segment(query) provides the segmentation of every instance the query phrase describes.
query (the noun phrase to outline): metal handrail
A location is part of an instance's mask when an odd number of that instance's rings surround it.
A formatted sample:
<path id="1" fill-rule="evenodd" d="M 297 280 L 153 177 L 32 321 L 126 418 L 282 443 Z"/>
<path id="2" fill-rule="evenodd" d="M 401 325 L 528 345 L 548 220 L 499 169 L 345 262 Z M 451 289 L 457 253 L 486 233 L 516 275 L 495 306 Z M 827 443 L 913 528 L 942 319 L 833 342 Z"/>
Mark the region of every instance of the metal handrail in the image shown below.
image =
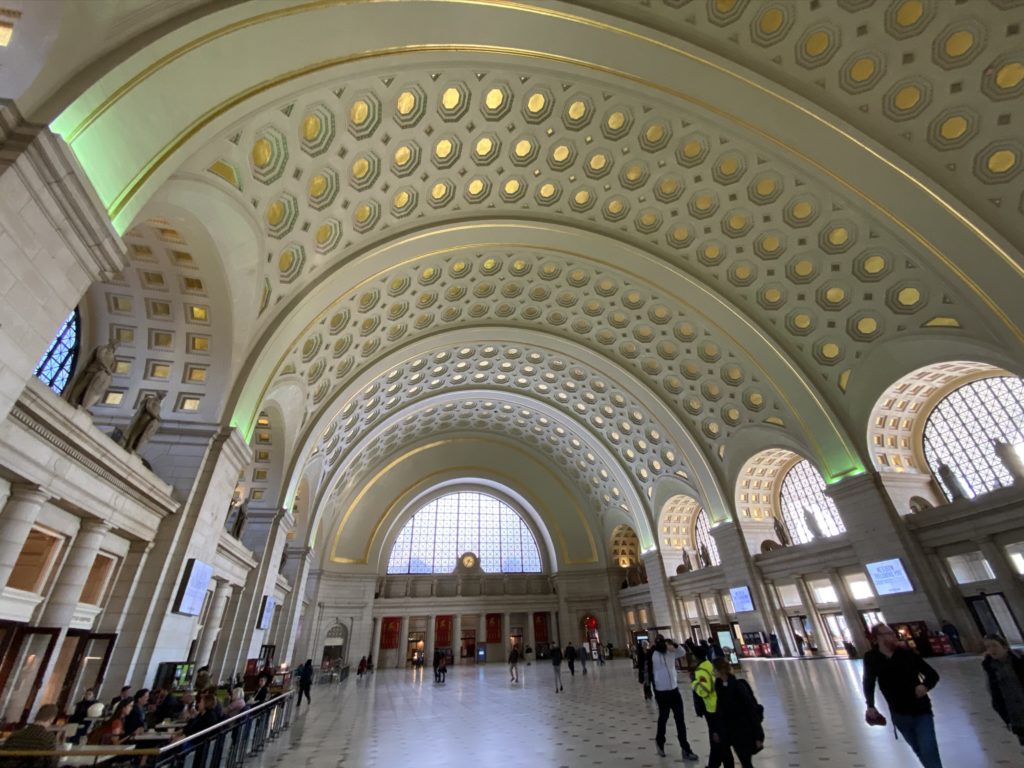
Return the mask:
<path id="1" fill-rule="evenodd" d="M 115 758 L 155 757 L 154 766 L 168 765 L 174 760 L 201 749 L 212 742 L 221 741 L 215 747 L 220 748 L 229 734 L 243 730 L 241 753 L 231 763 L 232 757 L 228 756 L 229 764 L 235 766 L 241 765 L 246 755 L 244 751 L 245 742 L 252 734 L 254 750 L 250 755 L 262 750 L 265 740 L 275 738 L 278 732 L 289 727 L 289 710 L 292 693 L 280 694 L 263 703 L 223 720 L 208 728 L 159 748 L 138 748 L 124 749 L 117 745 L 98 745 L 87 749 L 26 750 L 0 750 L 0 761 L 10 758 L 31 757 L 90 757 L 100 761 Z M 273 711 L 279 709 L 283 712 L 281 718 L 268 733 L 258 731 L 254 733 L 247 727 L 259 720 L 269 718 Z M 218 750 L 217 759 L 219 765 L 222 756 Z M 235 743 L 233 739 L 231 752 L 236 751 Z"/>

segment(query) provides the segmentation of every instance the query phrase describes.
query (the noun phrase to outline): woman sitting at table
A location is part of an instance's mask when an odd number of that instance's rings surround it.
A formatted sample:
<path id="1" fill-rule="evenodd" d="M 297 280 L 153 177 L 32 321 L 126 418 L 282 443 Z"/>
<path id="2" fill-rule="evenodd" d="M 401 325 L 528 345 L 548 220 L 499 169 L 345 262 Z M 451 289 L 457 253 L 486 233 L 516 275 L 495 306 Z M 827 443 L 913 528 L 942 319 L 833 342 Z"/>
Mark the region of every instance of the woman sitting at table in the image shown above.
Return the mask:
<path id="1" fill-rule="evenodd" d="M 241 713 L 247 709 L 244 690 L 242 687 L 236 687 L 231 691 L 229 704 L 223 709 L 223 714 L 225 718 L 229 718 Z"/>
<path id="2" fill-rule="evenodd" d="M 183 730 L 184 736 L 188 737 L 215 725 L 220 721 L 216 711 L 217 704 L 216 697 L 208 693 L 198 697 L 198 714 L 187 723 Z"/>
<path id="3" fill-rule="evenodd" d="M 125 737 L 124 730 L 124 721 L 132 711 L 134 704 L 132 698 L 120 702 L 112 711 L 110 717 L 96 728 L 88 735 L 87 743 L 91 745 L 116 745 L 122 743 Z"/>

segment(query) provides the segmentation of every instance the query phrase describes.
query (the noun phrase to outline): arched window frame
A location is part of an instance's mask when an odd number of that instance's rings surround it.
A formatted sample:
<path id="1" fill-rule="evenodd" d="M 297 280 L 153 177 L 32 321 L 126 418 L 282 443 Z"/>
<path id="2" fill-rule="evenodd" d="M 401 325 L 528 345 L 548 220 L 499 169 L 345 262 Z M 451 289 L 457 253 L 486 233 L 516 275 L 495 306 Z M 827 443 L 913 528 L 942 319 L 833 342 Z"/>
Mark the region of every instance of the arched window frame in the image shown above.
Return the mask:
<path id="1" fill-rule="evenodd" d="M 970 498 L 1013 483 L 1013 478 L 996 454 L 992 441 L 1001 440 L 1015 446 L 1024 446 L 1024 380 L 1011 376 L 994 376 L 968 382 L 954 389 L 939 401 L 929 414 L 922 431 L 922 449 L 929 468 L 947 500 L 952 498 L 951 490 L 937 472 L 942 463 L 949 465 Z"/>
<path id="2" fill-rule="evenodd" d="M 824 492 L 826 485 L 820 473 L 809 460 L 802 459 L 789 468 L 784 476 L 780 485 L 779 506 L 781 515 L 793 544 L 802 544 L 815 540 L 804 518 L 804 509 L 810 511 L 815 517 L 822 532 L 826 538 L 845 532 L 845 526 L 833 501 Z"/>
<path id="3" fill-rule="evenodd" d="M 394 541 L 388 556 L 387 571 L 388 575 L 417 574 L 447 574 L 455 570 L 457 558 L 465 552 L 473 552 L 478 556 L 481 568 L 489 573 L 543 573 L 544 563 L 536 534 L 523 513 L 504 499 L 477 489 L 462 489 L 440 495 L 421 505 L 402 527 Z M 511 567 L 511 555 L 505 555 L 506 547 L 513 546 L 515 539 L 519 544 L 519 568 Z M 485 530 L 480 524 L 483 514 L 495 514 L 498 522 Z M 477 509 L 464 511 L 463 504 L 474 503 L 462 497 L 474 497 Z M 430 565 L 416 567 L 416 561 L 427 564 L 422 556 L 430 553 Z M 513 532 L 507 524 L 513 518 L 517 524 Z M 472 531 L 471 518 L 476 514 L 476 531 Z M 454 512 L 455 527 L 444 525 L 451 520 Z M 462 514 L 466 514 L 466 527 L 462 526 Z M 454 499 L 455 508 L 445 503 Z"/>
<path id="4" fill-rule="evenodd" d="M 702 545 L 706 547 L 710 560 L 710 566 L 717 566 L 721 564 L 721 558 L 718 550 L 717 543 L 711 532 L 710 520 L 706 510 L 701 508 L 695 517 L 693 537 L 698 555 L 702 550 Z"/>
<path id="5" fill-rule="evenodd" d="M 79 310 L 75 308 L 62 323 L 46 351 L 37 363 L 34 375 L 59 396 L 64 392 L 75 370 L 80 352 L 81 322 Z"/>

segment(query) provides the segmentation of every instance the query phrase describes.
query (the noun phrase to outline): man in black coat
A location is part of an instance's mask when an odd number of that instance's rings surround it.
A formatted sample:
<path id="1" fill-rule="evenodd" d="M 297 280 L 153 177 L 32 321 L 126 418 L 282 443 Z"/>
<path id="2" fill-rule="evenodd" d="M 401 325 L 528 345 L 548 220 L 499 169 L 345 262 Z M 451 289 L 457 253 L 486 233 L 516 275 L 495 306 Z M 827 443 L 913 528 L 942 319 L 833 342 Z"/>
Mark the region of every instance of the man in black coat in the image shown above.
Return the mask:
<path id="1" fill-rule="evenodd" d="M 149 699 L 149 689 L 141 689 L 134 695 L 133 706 L 129 714 L 125 719 L 123 724 L 125 736 L 133 736 L 145 730 L 146 722 L 146 709 Z"/>
<path id="2" fill-rule="evenodd" d="M 902 645 L 895 631 L 886 624 L 879 624 L 872 628 L 872 637 L 875 647 L 865 654 L 863 665 L 863 686 L 867 708 L 866 717 L 869 721 L 881 719 L 874 703 L 876 683 L 887 701 L 894 725 L 914 751 L 925 768 L 942 768 L 935 732 L 931 703 L 928 694 L 939 681 L 939 674 L 917 654 Z"/>
<path id="3" fill-rule="evenodd" d="M 984 641 L 986 653 L 982 663 L 987 679 L 993 708 L 1005 724 L 1018 738 L 1024 747 L 1024 658 L 1011 650 L 1006 640 L 1001 635 L 985 635 Z"/>

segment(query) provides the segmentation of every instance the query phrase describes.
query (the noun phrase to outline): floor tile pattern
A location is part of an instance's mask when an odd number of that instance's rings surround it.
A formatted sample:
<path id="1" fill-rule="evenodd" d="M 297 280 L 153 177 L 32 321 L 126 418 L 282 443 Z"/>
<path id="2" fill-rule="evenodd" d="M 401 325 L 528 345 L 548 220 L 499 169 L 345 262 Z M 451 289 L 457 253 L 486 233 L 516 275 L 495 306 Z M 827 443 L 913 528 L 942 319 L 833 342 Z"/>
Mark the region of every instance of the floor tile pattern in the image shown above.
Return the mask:
<path id="1" fill-rule="evenodd" d="M 681 757 L 670 723 L 668 758 L 657 757 L 653 741 L 657 708 L 645 701 L 630 662 L 618 660 L 573 676 L 563 667 L 564 693 L 554 693 L 550 665 L 520 666 L 521 684 L 511 685 L 506 669 L 499 665 L 452 667 L 445 685 L 434 685 L 431 670 L 386 670 L 364 679 L 314 687 L 312 708 L 302 707 L 290 727 L 253 765 L 263 768 L 354 768 L 358 766 L 412 766 L 419 768 L 463 765 L 542 768 L 609 766 L 651 768 L 680 763 Z M 918 765 L 903 740 L 894 741 L 892 728 L 870 728 L 864 724 L 859 661 L 822 659 L 745 662 L 742 672 L 765 707 L 766 748 L 754 761 L 758 767 L 772 768 L 827 766 L 831 768 L 869 768 Z M 933 695 L 942 755 L 946 768 L 1024 766 L 1024 753 L 990 708 L 979 658 L 960 657 L 935 660 L 942 680 Z M 686 764 L 703 768 L 709 750 L 705 724 L 693 715 L 689 695 L 684 695 L 689 740 L 702 761 Z"/>

